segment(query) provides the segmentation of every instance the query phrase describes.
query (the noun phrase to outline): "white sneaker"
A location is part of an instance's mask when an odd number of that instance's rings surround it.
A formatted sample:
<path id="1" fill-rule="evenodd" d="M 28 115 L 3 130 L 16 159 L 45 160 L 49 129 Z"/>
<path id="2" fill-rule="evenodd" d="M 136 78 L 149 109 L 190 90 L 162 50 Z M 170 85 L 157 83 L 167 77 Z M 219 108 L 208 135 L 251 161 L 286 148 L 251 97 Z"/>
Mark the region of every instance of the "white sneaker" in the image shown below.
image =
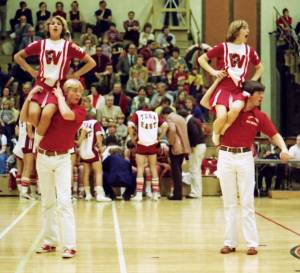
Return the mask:
<path id="1" fill-rule="evenodd" d="M 132 201 L 141 202 L 143 199 L 143 197 L 139 195 L 134 196 L 136 197 L 131 198 Z"/>
<path id="2" fill-rule="evenodd" d="M 215 133 L 216 132 L 213 132 L 212 137 L 212 141 L 216 147 L 217 146 L 220 144 L 220 135 Z"/>
<path id="3" fill-rule="evenodd" d="M 20 196 L 20 198 L 30 200 L 35 200 L 32 196 L 27 193 L 21 193 Z"/>
<path id="4" fill-rule="evenodd" d="M 75 256 L 76 252 L 76 250 L 72 249 L 64 249 L 64 250 L 62 254 L 62 258 L 71 258 Z"/>
<path id="5" fill-rule="evenodd" d="M 154 192 L 152 195 L 152 201 L 158 201 L 159 199 L 159 197 L 158 192 Z"/>
<path id="6" fill-rule="evenodd" d="M 86 194 L 85 201 L 91 201 L 93 197 L 92 196 L 91 194 Z"/>
<path id="7" fill-rule="evenodd" d="M 150 191 L 146 191 L 146 197 L 150 198 L 150 200 L 153 196 L 152 192 Z"/>
<path id="8" fill-rule="evenodd" d="M 105 196 L 99 195 L 96 196 L 96 201 L 101 202 L 110 202 L 113 200 L 110 198 Z"/>

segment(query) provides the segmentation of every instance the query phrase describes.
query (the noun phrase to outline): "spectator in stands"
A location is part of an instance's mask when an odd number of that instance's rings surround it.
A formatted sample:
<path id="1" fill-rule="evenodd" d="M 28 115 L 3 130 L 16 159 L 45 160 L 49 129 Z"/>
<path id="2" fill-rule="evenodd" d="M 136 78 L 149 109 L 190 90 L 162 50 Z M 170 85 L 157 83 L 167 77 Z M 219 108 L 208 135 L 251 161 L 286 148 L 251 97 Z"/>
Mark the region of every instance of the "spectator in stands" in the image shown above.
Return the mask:
<path id="1" fill-rule="evenodd" d="M 191 72 L 189 74 L 187 82 L 189 86 L 189 93 L 195 98 L 199 98 L 197 97 L 202 96 L 202 90 L 203 84 L 204 84 L 202 75 L 199 73 L 198 69 L 194 68 L 193 68 Z"/>
<path id="2" fill-rule="evenodd" d="M 156 91 L 156 85 L 155 85 L 151 83 L 147 83 L 145 87 L 146 95 L 148 99 L 149 97 L 150 102 L 152 100 L 154 96 L 157 92 Z"/>
<path id="3" fill-rule="evenodd" d="M 83 45 L 86 39 L 90 39 L 92 44 L 93 45 L 97 46 L 98 44 L 98 39 L 96 35 L 94 34 L 93 33 L 93 28 L 91 26 L 87 26 L 86 29 L 86 33 L 83 33 L 80 38 L 80 42 L 82 46 Z"/>
<path id="4" fill-rule="evenodd" d="M 188 196 L 190 198 L 202 198 L 202 178 L 201 169 L 202 161 L 204 158 L 206 150 L 205 137 L 202 129 L 202 125 L 200 121 L 191 115 L 187 110 L 181 110 L 177 113 L 186 119 L 187 125 L 189 143 L 191 148 L 191 152 L 189 155 L 189 170 L 191 177 L 191 191 Z"/>
<path id="5" fill-rule="evenodd" d="M 113 104 L 120 107 L 124 115 L 130 114 L 129 113 L 130 103 L 130 99 L 124 94 L 120 82 L 116 83 L 114 83 L 112 91 L 112 94 L 114 98 L 114 100 Z"/>
<path id="6" fill-rule="evenodd" d="M 171 100 L 167 97 L 163 97 L 160 102 L 160 105 L 159 106 L 155 108 L 155 112 L 159 115 L 161 114 L 162 109 L 167 108 L 165 107 L 170 107 L 175 113 L 176 111 L 176 110 L 171 104 Z"/>
<path id="7" fill-rule="evenodd" d="M 131 43 L 127 46 L 126 50 L 126 54 L 123 56 L 119 58 L 119 63 L 118 61 L 117 69 L 120 73 L 121 77 L 121 82 L 123 86 L 126 86 L 126 84 L 129 78 L 129 73 L 130 69 L 136 62 L 137 57 L 136 52 L 136 46 L 132 43 Z"/>
<path id="8" fill-rule="evenodd" d="M 185 104 L 187 109 L 194 117 L 198 119 L 202 122 L 205 122 L 205 117 L 202 110 L 199 105 L 196 104 L 196 102 L 195 98 L 189 95 L 189 96 L 186 97 L 186 102 Z"/>
<path id="9" fill-rule="evenodd" d="M 83 96 L 81 99 L 81 105 L 85 108 L 86 112 L 86 119 L 95 119 L 96 115 L 96 110 L 93 106 L 91 102 L 91 97 L 89 96 Z"/>
<path id="10" fill-rule="evenodd" d="M 162 29 L 162 33 L 158 34 L 156 42 L 163 48 L 167 48 L 168 47 L 170 43 L 174 46 L 176 45 L 176 39 L 174 35 L 175 34 L 170 33 L 169 27 L 168 26 L 164 26 Z"/>
<path id="11" fill-rule="evenodd" d="M 119 74 L 114 72 L 112 64 L 108 64 L 105 71 L 101 73 L 100 74 L 98 83 L 99 83 L 102 89 L 102 91 L 104 95 L 109 93 L 112 89 L 114 84 L 120 82 L 120 76 Z"/>
<path id="12" fill-rule="evenodd" d="M 166 80 L 166 71 L 167 65 L 166 61 L 164 57 L 164 51 L 161 49 L 156 49 L 153 57 L 149 58 L 147 62 L 147 66 L 149 73 L 149 81 L 153 83 L 155 83 Z"/>
<path id="13" fill-rule="evenodd" d="M 281 28 L 281 30 L 285 31 L 289 31 L 290 28 L 292 28 L 292 19 L 289 15 L 289 10 L 286 8 L 284 8 L 282 12 L 282 16 L 279 17 L 276 22 L 277 26 Z"/>
<path id="14" fill-rule="evenodd" d="M 1 22 L 0 35 L 1 37 L 5 37 L 6 35 L 6 22 L 7 6 L 7 0 L 1 0 L 0 3 L 0 24 Z"/>
<path id="15" fill-rule="evenodd" d="M 154 41 L 155 39 L 154 34 L 152 32 L 152 25 L 149 23 L 145 23 L 143 30 L 140 34 L 139 39 L 139 47 L 141 48 L 147 46 L 148 42 L 150 41 Z"/>
<path id="16" fill-rule="evenodd" d="M 110 46 L 112 46 L 118 42 L 122 41 L 121 35 L 117 29 L 115 23 L 111 22 L 109 25 L 109 29 L 104 33 L 104 39 L 105 37 L 108 41 Z"/>
<path id="17" fill-rule="evenodd" d="M 300 161 L 300 134 L 298 134 L 296 138 L 296 144 L 295 144 L 289 148 L 289 154 L 292 159 Z M 291 171 L 290 175 L 291 181 L 293 181 L 300 182 L 300 163 L 296 163 L 292 165 L 291 166 Z"/>
<path id="18" fill-rule="evenodd" d="M 144 66 L 144 59 L 142 55 L 138 55 L 136 61 L 136 62 L 134 66 L 130 68 L 130 74 L 133 70 L 137 72 L 138 72 L 140 78 L 146 83 L 148 82 L 148 70 L 146 66 Z"/>
<path id="19" fill-rule="evenodd" d="M 111 48 L 111 58 L 114 72 L 119 72 L 118 69 L 118 63 L 122 53 L 122 57 L 124 53 L 124 47 L 122 43 L 115 43 Z"/>
<path id="20" fill-rule="evenodd" d="M 89 72 L 84 75 L 86 85 L 88 89 L 89 89 L 92 83 L 98 81 L 100 77 L 100 74 L 106 70 L 106 66 L 110 63 L 110 59 L 106 55 L 102 54 L 102 49 L 100 45 L 99 44 L 96 48 L 96 54 L 95 54 L 90 57 L 95 60 L 96 64 L 96 66 Z"/>
<path id="21" fill-rule="evenodd" d="M 258 174 L 257 189 L 260 194 L 260 196 L 267 196 L 268 192 L 271 188 L 272 182 L 272 180 L 276 172 L 276 164 L 263 164 L 259 166 L 258 170 Z M 260 148 L 259 157 L 263 159 L 279 159 L 279 156 L 276 150 L 275 151 L 275 146 L 271 143 L 270 143 L 266 145 L 260 145 Z M 264 178 L 266 186 L 264 192 L 263 190 L 263 186 L 262 184 Z"/>
<path id="22" fill-rule="evenodd" d="M 7 138 L 4 133 L 2 127 L 0 127 L 0 160 L 0 174 L 4 174 L 7 173 L 6 166 L 6 161 L 8 157 L 6 153 L 7 143 Z"/>
<path id="23" fill-rule="evenodd" d="M 12 97 L 10 93 L 10 89 L 8 87 L 4 87 L 6 88 L 3 88 L 2 93 L 0 99 L 0 109 L 3 109 L 2 106 L 4 102 L 11 99 Z"/>
<path id="24" fill-rule="evenodd" d="M 44 2 L 40 2 L 39 5 L 39 9 L 36 13 L 36 19 L 37 25 L 42 22 L 43 23 L 47 21 L 50 17 L 51 16 L 51 12 L 47 10 L 47 4 Z"/>
<path id="25" fill-rule="evenodd" d="M 139 53 L 142 57 L 143 55 L 144 60 L 144 64 L 146 64 L 148 60 L 152 57 L 153 57 L 153 52 L 156 47 L 157 47 L 157 43 L 153 40 L 148 40 L 146 45 L 141 48 L 140 47 Z"/>
<path id="26" fill-rule="evenodd" d="M 19 49 L 21 42 L 23 38 L 24 37 L 25 37 L 29 30 L 32 26 L 31 24 L 27 23 L 27 20 L 25 15 L 21 15 L 19 19 L 18 24 L 15 25 L 15 32 L 11 34 L 11 38 L 15 39 L 15 51 L 17 51 Z"/>
<path id="27" fill-rule="evenodd" d="M 20 20 L 22 16 L 25 16 L 27 24 L 33 25 L 32 14 L 31 10 L 27 7 L 27 5 L 25 1 L 20 1 L 19 4 L 20 8 L 16 11 L 15 16 L 14 18 L 10 20 L 11 30 L 13 32 L 17 31 L 16 30 L 15 28 L 18 23 L 19 25 Z"/>
<path id="28" fill-rule="evenodd" d="M 163 97 L 168 97 L 171 102 L 172 105 L 174 101 L 174 100 L 173 96 L 167 92 L 167 85 L 165 83 L 161 82 L 157 84 L 157 91 L 153 96 L 150 103 L 150 107 L 153 109 L 154 109 L 159 106 L 161 101 Z"/>
<path id="29" fill-rule="evenodd" d="M 45 39 L 46 35 L 45 22 L 39 22 L 38 24 L 37 22 L 36 31 L 36 35 L 40 37 L 42 38 L 40 39 Z"/>
<path id="30" fill-rule="evenodd" d="M 168 197 L 169 200 L 182 200 L 182 164 L 185 156 L 189 155 L 191 150 L 188 138 L 187 125 L 185 119 L 177 114 L 173 112 L 171 108 L 167 107 L 162 110 L 161 114 L 167 122 L 168 126 L 167 137 L 169 145 L 170 145 L 169 156 L 171 164 L 171 172 L 174 188 L 173 196 Z"/>
<path id="31" fill-rule="evenodd" d="M 172 71 L 179 68 L 179 65 L 183 65 L 185 71 L 188 71 L 188 68 L 186 63 L 184 59 L 180 55 L 180 49 L 178 47 L 174 47 L 172 51 L 172 56 L 168 59 L 167 64 L 167 69 L 168 71 Z"/>
<path id="32" fill-rule="evenodd" d="M 133 98 L 131 106 L 131 113 L 133 113 L 137 111 L 139 109 L 140 105 L 140 104 L 145 103 L 143 104 L 149 105 L 150 101 L 150 100 L 146 95 L 146 93 L 145 86 L 140 86 L 137 91 L 137 95 Z"/>
<path id="33" fill-rule="evenodd" d="M 107 94 L 105 97 L 105 104 L 103 108 L 99 109 L 97 109 L 97 120 L 101 122 L 103 128 L 105 129 L 108 127 L 109 121 L 115 122 L 116 124 L 117 120 L 117 117 L 121 115 L 122 113 L 121 107 L 114 105 L 114 96 L 111 94 Z"/>
<path id="34" fill-rule="evenodd" d="M 110 9 L 106 8 L 107 6 L 107 5 L 106 1 L 100 1 L 99 4 L 99 9 L 95 12 L 96 20 L 97 20 L 95 30 L 95 34 L 99 37 L 103 35 L 109 28 L 109 24 L 111 21 L 112 17 L 112 13 Z"/>
<path id="35" fill-rule="evenodd" d="M 85 39 L 84 44 L 82 48 L 84 52 L 85 52 L 91 56 L 94 56 L 92 55 L 96 54 L 96 46 L 94 45 L 92 45 L 92 43 L 90 39 Z"/>
<path id="36" fill-rule="evenodd" d="M 98 83 L 93 83 L 91 86 L 90 91 L 91 89 L 91 94 L 87 97 L 89 98 L 91 103 L 91 107 L 96 111 L 98 109 L 100 110 L 105 104 L 105 99 L 102 92 L 102 86 Z"/>
<path id="37" fill-rule="evenodd" d="M 186 108 L 185 103 L 186 105 L 186 100 L 187 94 L 185 90 L 180 90 L 182 91 L 179 91 L 176 97 L 175 106 L 176 110 L 181 110 Z"/>
<path id="38" fill-rule="evenodd" d="M 102 43 L 101 46 L 103 54 L 108 56 L 110 59 L 112 55 L 112 47 L 109 43 L 108 37 L 103 37 Z"/>
<path id="39" fill-rule="evenodd" d="M 145 85 L 147 83 L 142 79 L 144 78 L 140 77 L 140 73 L 136 70 L 131 69 L 130 72 L 129 80 L 127 81 L 126 88 L 126 94 L 132 98 L 137 95 L 138 91 L 138 90 L 140 87 Z"/>
<path id="40" fill-rule="evenodd" d="M 54 11 L 52 15 L 53 17 L 56 16 L 60 16 L 64 18 L 65 20 L 67 19 L 67 15 L 65 11 L 64 10 L 64 6 L 63 2 L 59 1 L 57 2 L 56 2 L 55 6 L 56 10 Z"/>
<path id="41" fill-rule="evenodd" d="M 140 27 L 139 21 L 135 20 L 134 18 L 135 14 L 134 11 L 129 11 L 128 16 L 128 20 L 127 20 L 123 22 L 123 26 L 125 30 L 124 39 L 133 42 L 136 46 L 137 48 L 139 45 L 139 34 L 140 36 L 139 29 L 139 25 Z"/>
<path id="42" fill-rule="evenodd" d="M 128 130 L 126 125 L 124 124 L 125 120 L 125 115 L 123 114 L 119 116 L 118 115 L 117 120 L 116 135 L 119 142 L 123 147 L 125 145 L 125 141 L 128 135 Z"/>
<path id="43" fill-rule="evenodd" d="M 70 27 L 72 33 L 75 32 L 84 33 L 85 31 L 85 23 L 83 19 L 82 14 L 80 13 L 78 1 L 73 1 L 71 4 L 71 10 L 69 11 Z"/>
<path id="44" fill-rule="evenodd" d="M 22 91 L 19 97 L 19 99 L 17 103 L 18 108 L 21 109 L 22 106 L 27 96 L 32 88 L 32 85 L 30 81 L 29 81 L 22 83 Z"/>
<path id="45" fill-rule="evenodd" d="M 3 133 L 6 135 L 7 139 L 8 146 L 12 149 L 11 150 L 13 149 L 12 143 L 11 141 L 14 134 L 15 124 L 15 120 L 14 113 L 12 110 L 11 100 L 5 100 L 1 106 L 0 115 L 0 125 L 1 125 L 3 129 Z"/>
<path id="46" fill-rule="evenodd" d="M 27 33 L 22 39 L 18 50 L 24 49 L 26 47 L 31 43 L 35 41 L 41 40 L 41 37 L 40 37 L 35 34 L 35 30 L 34 27 L 30 26 Z M 29 63 L 33 63 L 31 62 L 29 61 Z"/>

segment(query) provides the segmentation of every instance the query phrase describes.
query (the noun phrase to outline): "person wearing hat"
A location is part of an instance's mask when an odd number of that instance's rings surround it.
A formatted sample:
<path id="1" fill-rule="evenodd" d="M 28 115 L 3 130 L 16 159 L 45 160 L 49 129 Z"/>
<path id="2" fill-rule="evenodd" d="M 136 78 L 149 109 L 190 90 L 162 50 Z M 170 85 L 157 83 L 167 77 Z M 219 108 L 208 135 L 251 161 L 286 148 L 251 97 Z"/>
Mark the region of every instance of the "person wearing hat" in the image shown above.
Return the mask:
<path id="1" fill-rule="evenodd" d="M 237 215 L 237 206 L 238 202 L 237 195 L 237 185 L 238 185 L 241 208 L 243 234 L 247 244 L 248 249 L 246 255 L 256 255 L 259 244 L 255 216 L 254 199 L 255 173 L 254 158 L 251 149 L 257 133 L 261 132 L 270 137 L 273 143 L 280 148 L 280 160 L 287 161 L 289 157 L 286 145 L 282 137 L 278 132 L 274 125 L 267 115 L 258 109 L 263 100 L 265 87 L 261 83 L 254 81 L 244 81 L 243 89 L 250 94 L 245 103 L 245 107 L 242 109 L 234 123 L 229 127 L 220 140 L 217 169 L 217 175 L 220 181 L 223 198 L 225 222 L 225 234 L 224 247 L 219 251 L 223 254 L 228 254 L 235 251 L 238 244 Z M 217 85 L 217 79 L 211 88 Z M 206 106 L 207 101 L 201 103 Z M 212 90 L 207 91 L 212 93 Z"/>

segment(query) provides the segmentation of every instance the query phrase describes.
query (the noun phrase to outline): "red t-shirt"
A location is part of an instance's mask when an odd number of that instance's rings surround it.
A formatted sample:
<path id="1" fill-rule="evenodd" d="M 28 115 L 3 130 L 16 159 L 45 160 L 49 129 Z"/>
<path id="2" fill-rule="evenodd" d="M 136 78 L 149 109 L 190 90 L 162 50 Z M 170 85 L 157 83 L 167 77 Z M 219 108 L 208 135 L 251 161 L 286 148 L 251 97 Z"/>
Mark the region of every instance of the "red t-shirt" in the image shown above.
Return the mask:
<path id="1" fill-rule="evenodd" d="M 258 132 L 262 132 L 271 138 L 276 134 L 277 134 L 277 130 L 272 122 L 265 113 L 261 112 L 258 108 L 254 108 L 253 110 L 244 112 L 244 111 L 241 112 L 235 122 L 229 127 L 225 133 L 221 138 L 221 145 L 232 147 L 244 147 L 251 148 L 254 140 Z"/>
<path id="2" fill-rule="evenodd" d="M 57 111 L 52 118 L 51 123 L 45 135 L 41 140 L 40 147 L 45 150 L 52 151 L 67 151 L 73 147 L 74 145 L 75 136 L 82 123 L 85 118 L 86 114 L 86 110 L 82 106 L 76 105 L 72 105 L 71 108 L 75 115 L 75 120 L 65 120 L 61 115 L 60 111 Z"/>
<path id="3" fill-rule="evenodd" d="M 71 60 L 75 58 L 79 59 L 83 59 L 86 54 L 83 50 L 76 45 L 68 41 L 61 39 L 56 41 L 49 39 L 42 40 L 36 41 L 30 44 L 24 49 L 27 56 L 39 56 L 40 66 L 39 68 L 37 80 L 44 80 L 48 80 L 52 84 L 48 84 L 50 86 L 54 86 L 54 83 L 58 80 L 65 80 L 70 67 Z M 45 81 L 46 85 L 47 81 Z"/>

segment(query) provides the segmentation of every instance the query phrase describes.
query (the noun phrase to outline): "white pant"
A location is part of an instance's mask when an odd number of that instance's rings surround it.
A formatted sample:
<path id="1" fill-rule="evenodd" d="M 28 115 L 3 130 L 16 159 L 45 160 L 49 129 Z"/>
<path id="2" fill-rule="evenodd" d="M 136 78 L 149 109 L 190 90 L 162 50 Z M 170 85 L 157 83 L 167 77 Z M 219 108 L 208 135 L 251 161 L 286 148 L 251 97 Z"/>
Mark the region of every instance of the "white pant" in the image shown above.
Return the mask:
<path id="1" fill-rule="evenodd" d="M 60 225 L 61 236 L 63 248 L 74 249 L 76 248 L 75 221 L 71 198 L 71 163 L 70 154 L 67 154 L 55 156 L 49 156 L 38 153 L 36 165 L 40 184 L 41 197 L 44 221 L 43 223 L 44 235 L 44 243 L 52 246 L 56 246 L 58 242 L 59 225 Z M 57 216 L 60 224 L 58 225 Z"/>
<path id="2" fill-rule="evenodd" d="M 240 153 L 235 154 L 220 150 L 219 153 L 217 169 L 217 176 L 219 177 L 223 196 L 225 223 L 225 238 L 224 245 L 231 247 L 236 247 L 238 243 L 238 233 L 236 220 L 237 212 L 237 206 L 238 202 L 237 197 L 237 187 L 238 185 L 242 217 L 242 228 L 244 237 L 248 247 L 253 247 L 257 248 L 259 244 L 255 218 L 254 199 L 255 175 L 254 160 L 252 152 Z"/>
<path id="3" fill-rule="evenodd" d="M 191 189 L 190 196 L 197 197 L 201 197 L 202 195 L 202 180 L 201 167 L 202 161 L 205 155 L 206 149 L 206 144 L 198 144 L 196 147 L 192 148 L 192 152 L 189 155 L 189 170 L 191 177 Z"/>

